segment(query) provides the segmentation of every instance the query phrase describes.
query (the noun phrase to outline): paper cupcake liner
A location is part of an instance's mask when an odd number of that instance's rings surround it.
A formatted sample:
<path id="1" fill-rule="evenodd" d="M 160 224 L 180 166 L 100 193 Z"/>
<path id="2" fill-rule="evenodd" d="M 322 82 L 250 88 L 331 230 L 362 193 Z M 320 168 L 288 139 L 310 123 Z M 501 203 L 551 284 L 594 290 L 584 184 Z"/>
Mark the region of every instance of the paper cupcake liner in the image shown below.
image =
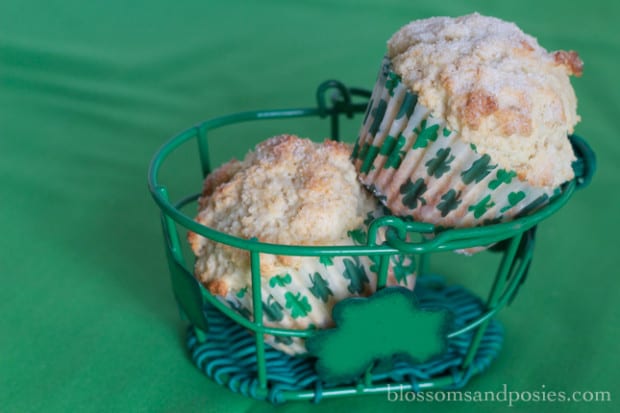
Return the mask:
<path id="1" fill-rule="evenodd" d="M 559 188 L 537 188 L 518 178 L 516 171 L 501 168 L 489 155 L 479 153 L 474 145 L 465 143 L 460 138 L 458 132 L 449 130 L 444 120 L 432 116 L 429 110 L 417 102 L 417 96 L 406 88 L 397 74 L 392 71 L 389 59 L 385 58 L 366 113 L 352 156 L 361 180 L 395 215 L 411 217 L 418 221 L 429 222 L 441 227 L 469 227 L 506 221 L 531 213 L 547 203 L 560 192 Z"/>
<path id="2" fill-rule="evenodd" d="M 344 299 L 357 296 L 367 296 L 376 291 L 379 266 L 379 257 L 359 256 L 339 257 L 295 257 L 295 266 L 282 266 L 262 276 L 263 322 L 265 326 L 291 329 L 328 328 L 333 326 L 332 311 L 334 305 Z M 416 262 L 413 256 L 396 255 L 391 257 L 388 269 L 387 285 L 399 285 L 413 290 L 416 276 Z M 243 316 L 251 320 L 253 316 L 253 306 L 249 273 L 247 277 L 248 283 L 244 287 L 230 290 L 225 297 L 219 297 L 223 302 Z M 305 340 L 300 338 L 265 335 L 264 342 L 290 355 L 306 353 Z M 349 232 L 349 245 L 366 244 L 367 234 L 367 225 L 381 213 L 377 212 L 369 215 L 364 226 Z"/>

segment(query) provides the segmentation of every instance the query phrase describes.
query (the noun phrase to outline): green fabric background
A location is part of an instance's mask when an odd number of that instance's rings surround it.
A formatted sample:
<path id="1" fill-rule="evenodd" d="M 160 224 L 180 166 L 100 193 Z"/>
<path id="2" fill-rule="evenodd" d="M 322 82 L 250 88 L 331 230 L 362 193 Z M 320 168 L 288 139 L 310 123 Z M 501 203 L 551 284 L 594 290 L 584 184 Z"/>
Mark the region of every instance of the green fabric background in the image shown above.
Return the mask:
<path id="1" fill-rule="evenodd" d="M 0 412 L 267 412 L 274 407 L 229 392 L 204 377 L 190 362 L 183 348 L 184 327 L 172 298 L 156 208 L 146 188 L 146 169 L 153 152 L 172 134 L 205 118 L 243 110 L 314 105 L 314 87 L 331 77 L 355 86 L 372 87 L 389 35 L 409 20 L 436 15 L 461 15 L 475 10 L 514 21 L 549 49 L 578 49 L 586 64 L 583 78 L 573 80 L 583 121 L 577 128 L 597 152 L 600 167 L 591 187 L 577 193 L 566 207 L 541 226 L 532 271 L 516 302 L 499 316 L 507 331 L 504 349 L 488 371 L 470 382 L 466 390 L 499 391 L 505 383 L 509 390 L 612 391 L 612 403 L 522 403 L 512 407 L 499 403 L 388 403 L 384 396 L 326 401 L 317 406 L 301 402 L 276 408 L 280 412 L 375 411 L 617 411 L 619 372 L 618 340 L 620 281 L 617 263 L 620 148 L 616 125 L 619 115 L 620 2 L 596 0 L 582 2 L 525 0 L 516 2 L 455 1 L 236 1 L 151 1 L 4 0 L 0 8 Z M 232 128 L 226 140 L 217 141 L 218 163 L 243 153 L 255 142 L 276 133 L 293 132 L 319 139 L 328 134 L 324 125 L 302 120 Z M 481 256 L 463 262 L 447 256 L 437 266 L 451 278 L 484 292 L 490 283 L 489 260 Z M 195 154 L 181 154 L 166 175 L 168 183 L 178 189 L 176 195 L 198 191 L 200 180 Z M 358 126 L 350 124 L 346 132 L 353 137 Z"/>

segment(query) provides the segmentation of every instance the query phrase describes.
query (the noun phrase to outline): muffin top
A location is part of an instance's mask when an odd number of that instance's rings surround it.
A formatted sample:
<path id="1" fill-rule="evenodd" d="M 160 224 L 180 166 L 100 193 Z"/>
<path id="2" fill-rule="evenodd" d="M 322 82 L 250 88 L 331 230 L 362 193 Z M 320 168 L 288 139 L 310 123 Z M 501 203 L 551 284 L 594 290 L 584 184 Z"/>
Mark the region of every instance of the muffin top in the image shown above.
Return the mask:
<path id="1" fill-rule="evenodd" d="M 366 192 L 358 181 L 355 169 L 349 158 L 352 151 L 348 145 L 328 140 L 321 144 L 292 135 L 280 135 L 262 142 L 240 162 L 235 160 L 228 162 L 206 178 L 199 204 L 198 222 L 213 229 L 246 239 L 255 238 L 262 242 L 292 245 L 335 245 L 352 244 L 347 232 L 361 226 L 368 212 L 377 208 L 377 202 Z M 248 252 L 210 241 L 195 233 L 190 233 L 188 238 L 197 257 L 196 274 L 205 281 L 208 277 L 212 282 L 206 286 L 215 294 L 225 295 L 229 288 L 244 284 L 250 267 Z M 274 256 L 261 254 L 261 273 L 265 276 L 271 275 L 272 269 L 281 265 L 296 266 L 298 257 Z"/>
<path id="2" fill-rule="evenodd" d="M 575 158 L 567 137 L 579 120 L 576 110 L 576 97 L 569 80 L 569 75 L 581 76 L 583 64 L 575 51 L 548 52 L 538 44 L 535 38 L 524 33 L 514 24 L 475 13 L 457 18 L 437 17 L 412 22 L 399 30 L 388 42 L 388 56 L 392 61 L 393 69 L 407 86 L 418 95 L 419 102 L 430 110 L 433 116 L 445 119 L 449 128 L 458 132 L 464 141 L 476 145 L 478 152 L 488 154 L 504 168 L 516 170 L 520 178 L 535 186 L 554 187 L 573 178 L 572 162 Z"/>

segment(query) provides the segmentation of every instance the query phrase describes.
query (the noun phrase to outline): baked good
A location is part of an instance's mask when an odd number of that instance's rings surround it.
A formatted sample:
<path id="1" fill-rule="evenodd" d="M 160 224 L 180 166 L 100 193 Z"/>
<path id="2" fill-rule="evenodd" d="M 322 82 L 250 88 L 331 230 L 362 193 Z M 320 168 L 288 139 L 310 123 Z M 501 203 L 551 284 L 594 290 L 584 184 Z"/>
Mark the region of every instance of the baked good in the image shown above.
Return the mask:
<path id="1" fill-rule="evenodd" d="M 366 242 L 367 224 L 382 214 L 383 208 L 358 182 L 354 165 L 350 162 L 351 149 L 348 145 L 328 140 L 321 144 L 291 135 L 280 135 L 262 142 L 241 161 L 229 161 L 206 178 L 196 221 L 215 230 L 246 239 L 257 238 L 260 242 L 291 245 L 353 245 Z M 347 297 L 371 294 L 376 289 L 378 262 L 366 256 L 346 257 L 303 257 L 260 254 L 264 324 L 268 326 L 294 329 L 325 328 L 332 325 L 331 310 L 335 303 Z M 251 319 L 253 314 L 249 252 L 221 244 L 190 231 L 188 238 L 196 256 L 195 277 L 213 294 L 243 315 Z M 397 284 L 413 288 L 415 277 L 412 258 L 400 256 L 388 269 L 388 284 Z M 266 336 L 266 342 L 289 354 L 305 353 L 304 341 L 298 338 Z M 394 265 L 402 266 L 394 275 Z M 411 270 L 405 274 L 403 268 Z"/>
<path id="2" fill-rule="evenodd" d="M 581 76 L 582 63 L 575 51 L 548 52 L 539 45 L 536 39 L 522 32 L 515 24 L 475 13 L 457 18 L 437 17 L 412 22 L 395 33 L 388 42 L 388 47 L 354 151 L 353 156 L 361 181 L 375 193 L 395 215 L 406 216 L 442 227 L 467 227 L 506 221 L 529 213 L 542 206 L 559 193 L 562 184 L 573 178 L 572 163 L 575 159 L 568 137 L 579 120 L 576 110 L 576 97 L 569 80 L 569 75 Z"/>

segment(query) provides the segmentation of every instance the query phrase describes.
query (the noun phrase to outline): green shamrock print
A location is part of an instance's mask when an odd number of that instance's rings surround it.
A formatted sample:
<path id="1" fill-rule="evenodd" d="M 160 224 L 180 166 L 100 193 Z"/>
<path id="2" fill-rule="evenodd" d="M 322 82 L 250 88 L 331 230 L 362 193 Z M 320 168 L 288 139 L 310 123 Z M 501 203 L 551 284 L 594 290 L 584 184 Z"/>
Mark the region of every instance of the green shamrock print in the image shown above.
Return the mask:
<path id="1" fill-rule="evenodd" d="M 395 278 L 398 283 L 407 286 L 407 277 L 411 275 L 415 272 L 416 268 L 416 264 L 414 256 L 407 256 L 399 254 L 392 256 L 393 270 Z"/>
<path id="2" fill-rule="evenodd" d="M 274 288 L 277 286 L 284 287 L 289 284 L 290 284 L 292 280 L 291 276 L 288 273 L 284 275 L 276 275 L 270 278 L 269 283 L 270 288 Z"/>
<path id="3" fill-rule="evenodd" d="M 319 257 L 319 262 L 325 266 L 325 267 L 332 266 L 334 265 L 332 257 L 323 255 Z"/>
<path id="4" fill-rule="evenodd" d="M 457 208 L 461 204 L 462 200 L 459 199 L 461 192 L 457 192 L 455 189 L 451 189 L 441 197 L 441 202 L 437 205 L 437 209 L 441 212 L 441 217 L 446 217 L 449 213 Z"/>
<path id="5" fill-rule="evenodd" d="M 372 145 L 368 147 L 367 152 L 364 157 L 363 163 L 361 167 L 360 168 L 360 172 L 363 173 L 367 173 L 372 170 L 375 169 L 374 164 L 373 165 L 376 156 L 380 149 L 379 147 L 373 146 Z"/>
<path id="6" fill-rule="evenodd" d="M 282 306 L 276 301 L 274 299 L 272 295 L 269 295 L 267 301 L 268 302 L 263 302 L 263 312 L 269 321 L 274 322 L 282 321 L 283 317 Z"/>
<path id="7" fill-rule="evenodd" d="M 391 168 L 395 168 L 395 169 L 399 167 L 407 151 L 402 150 L 406 142 L 406 138 L 401 134 L 396 140 L 394 137 L 388 136 L 381 149 L 381 153 L 388 157 L 383 167 L 385 169 Z"/>
<path id="8" fill-rule="evenodd" d="M 450 171 L 450 163 L 456 158 L 450 155 L 452 149 L 448 148 L 442 148 L 437 151 L 436 157 L 428 161 L 425 165 L 427 168 L 427 172 L 429 176 L 435 176 L 435 178 L 439 178 L 446 172 Z"/>
<path id="9" fill-rule="evenodd" d="M 438 134 L 439 125 L 437 124 L 427 127 L 427 121 L 425 118 L 420 125 L 420 129 L 414 129 L 418 136 L 414 144 L 412 149 L 423 148 L 428 147 L 429 143 L 437 140 Z"/>
<path id="10" fill-rule="evenodd" d="M 498 188 L 502 184 L 510 184 L 513 178 L 517 176 L 517 173 L 514 171 L 507 171 L 503 169 L 499 169 L 496 173 L 496 178 L 490 181 L 488 185 L 488 189 L 494 190 Z"/>
<path id="11" fill-rule="evenodd" d="M 309 276 L 312 286 L 309 290 L 314 297 L 323 301 L 324 302 L 328 302 L 329 296 L 333 296 L 333 293 L 329 287 L 329 283 L 317 272 L 313 274 L 315 275 L 309 274 Z"/>
<path id="12" fill-rule="evenodd" d="M 390 72 L 387 79 L 385 84 L 385 88 L 387 89 L 390 96 L 394 96 L 394 90 L 398 85 L 400 82 L 400 77 L 396 74 L 394 72 Z"/>
<path id="13" fill-rule="evenodd" d="M 347 232 L 347 235 L 357 244 L 365 244 L 366 242 L 366 234 L 364 230 L 360 228 L 356 228 L 358 229 L 351 230 Z"/>
<path id="14" fill-rule="evenodd" d="M 465 184 L 468 185 L 473 182 L 478 183 L 484 179 L 491 171 L 497 167 L 497 165 L 490 165 L 491 159 L 489 155 L 485 154 L 474 162 L 469 169 L 468 169 L 461 174 L 462 179 Z"/>
<path id="15" fill-rule="evenodd" d="M 239 290 L 236 295 L 237 298 L 242 299 L 246 294 L 249 288 L 249 286 L 245 286 L 245 287 Z"/>
<path id="16" fill-rule="evenodd" d="M 226 300 L 230 306 L 232 308 L 245 318 L 250 319 L 251 313 L 252 315 L 251 311 L 239 303 L 235 301 L 231 300 Z"/>
<path id="17" fill-rule="evenodd" d="M 358 257 L 353 257 L 353 259 L 348 258 L 343 260 L 343 262 L 345 269 L 343 276 L 350 281 L 349 285 L 347 288 L 350 293 L 355 294 L 360 294 L 364 292 L 366 286 L 369 282 L 366 272 L 363 266 L 361 265 Z"/>
<path id="18" fill-rule="evenodd" d="M 479 219 L 482 216 L 491 208 L 495 206 L 495 202 L 491 202 L 491 195 L 489 194 L 481 200 L 481 201 L 474 205 L 469 206 L 468 211 L 473 211 L 475 219 Z"/>
<path id="19" fill-rule="evenodd" d="M 387 102 L 382 98 L 378 103 L 376 108 L 371 111 L 371 115 L 373 116 L 373 120 L 369 128 L 370 135 L 374 137 L 378 131 L 381 123 L 384 117 L 387 107 Z"/>
<path id="20" fill-rule="evenodd" d="M 400 119 L 405 116 L 408 118 L 411 116 L 417 103 L 417 95 L 407 92 L 396 117 L 396 119 Z"/>
<path id="21" fill-rule="evenodd" d="M 423 179 L 420 178 L 413 182 L 410 180 L 401 186 L 399 190 L 400 194 L 404 195 L 402 201 L 404 205 L 413 210 L 417 207 L 419 200 L 425 206 L 426 202 L 422 196 L 425 192 L 427 190 L 427 186 Z"/>
<path id="22" fill-rule="evenodd" d="M 301 293 L 294 294 L 288 290 L 284 296 L 286 301 L 285 306 L 291 311 L 291 315 L 294 319 L 307 316 L 307 314 L 311 312 L 312 308 L 308 301 L 308 299 L 306 296 L 302 296 Z"/>
<path id="23" fill-rule="evenodd" d="M 508 196 L 508 205 L 504 207 L 499 211 L 503 213 L 514 207 L 516 205 L 526 197 L 526 194 L 522 191 L 518 191 L 520 192 L 511 192 Z"/>

